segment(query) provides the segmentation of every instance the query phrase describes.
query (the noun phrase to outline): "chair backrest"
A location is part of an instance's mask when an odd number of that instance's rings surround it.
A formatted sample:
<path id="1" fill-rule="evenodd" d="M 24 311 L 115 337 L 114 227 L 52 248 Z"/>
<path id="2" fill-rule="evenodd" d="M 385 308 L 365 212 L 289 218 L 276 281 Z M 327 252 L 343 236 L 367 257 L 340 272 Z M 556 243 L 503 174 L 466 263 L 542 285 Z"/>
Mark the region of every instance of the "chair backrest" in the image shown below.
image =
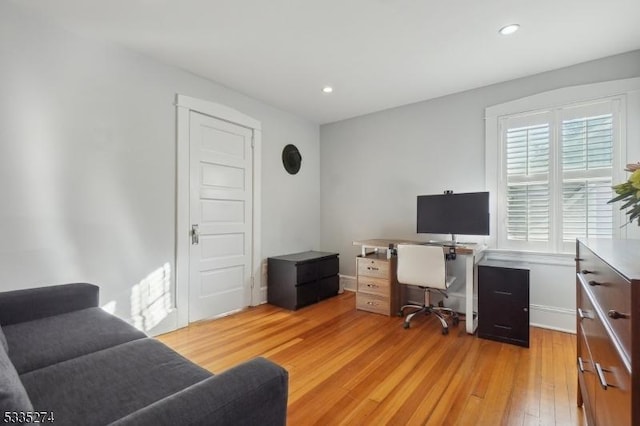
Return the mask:
<path id="1" fill-rule="evenodd" d="M 441 246 L 418 245 L 406 244 L 399 244 L 397 248 L 397 274 L 398 282 L 402 284 L 414 285 L 432 288 L 443 289 L 447 289 L 445 259 L 443 250 Z"/>

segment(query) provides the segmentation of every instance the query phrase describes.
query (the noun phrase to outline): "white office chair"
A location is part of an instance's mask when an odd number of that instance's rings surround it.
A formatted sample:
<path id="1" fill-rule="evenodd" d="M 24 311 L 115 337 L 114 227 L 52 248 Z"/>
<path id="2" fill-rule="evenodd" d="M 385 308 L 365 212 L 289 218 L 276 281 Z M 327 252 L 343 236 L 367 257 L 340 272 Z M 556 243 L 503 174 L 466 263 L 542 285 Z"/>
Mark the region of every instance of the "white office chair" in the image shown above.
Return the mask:
<path id="1" fill-rule="evenodd" d="M 431 306 L 430 302 L 429 291 L 434 289 L 447 297 L 446 292 L 447 288 L 454 282 L 455 278 L 446 276 L 446 262 L 442 247 L 438 246 L 403 244 L 399 244 L 397 248 L 397 276 L 399 284 L 417 286 L 424 290 L 424 305 L 407 304 L 401 307 L 399 315 L 403 317 L 405 308 L 415 308 L 417 309 L 405 317 L 404 328 L 409 328 L 411 319 L 420 312 L 433 313 L 440 321 L 442 325 L 442 334 L 447 335 L 449 330 L 444 314 L 451 316 L 454 325 L 459 324 L 459 318 L 456 312 L 448 308 Z"/>

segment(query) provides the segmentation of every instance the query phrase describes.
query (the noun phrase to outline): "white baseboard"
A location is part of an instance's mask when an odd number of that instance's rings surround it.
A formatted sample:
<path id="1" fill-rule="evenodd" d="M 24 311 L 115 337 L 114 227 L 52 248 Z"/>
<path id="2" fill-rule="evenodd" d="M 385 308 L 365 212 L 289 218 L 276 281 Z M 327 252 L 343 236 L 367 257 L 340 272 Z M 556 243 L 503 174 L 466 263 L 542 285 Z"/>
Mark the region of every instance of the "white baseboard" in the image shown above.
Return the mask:
<path id="1" fill-rule="evenodd" d="M 345 275 L 339 274 L 339 278 L 340 282 L 339 287 L 339 293 L 341 293 L 346 290 L 346 291 L 350 291 L 355 292 L 357 289 L 357 278 L 354 276 Z"/>
<path id="2" fill-rule="evenodd" d="M 571 309 L 549 306 L 530 304 L 530 325 L 532 326 L 575 334 L 576 332 L 576 314 L 575 310 Z"/>

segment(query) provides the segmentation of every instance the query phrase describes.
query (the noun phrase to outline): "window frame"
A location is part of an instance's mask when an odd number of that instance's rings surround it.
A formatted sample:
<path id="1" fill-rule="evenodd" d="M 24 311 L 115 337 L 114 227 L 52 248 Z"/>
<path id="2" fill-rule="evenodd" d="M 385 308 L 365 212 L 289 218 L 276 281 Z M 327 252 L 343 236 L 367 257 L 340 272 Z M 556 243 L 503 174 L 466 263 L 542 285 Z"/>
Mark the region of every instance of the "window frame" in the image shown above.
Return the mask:
<path id="1" fill-rule="evenodd" d="M 548 243 L 515 242 L 506 240 L 506 169 L 502 166 L 506 163 L 502 124 L 505 117 L 525 117 L 533 114 L 548 111 L 553 114 L 552 120 L 558 120 L 561 110 L 569 110 L 577 106 L 592 104 L 609 100 L 617 103 L 618 108 L 615 127 L 619 130 L 614 146 L 612 172 L 612 182 L 616 183 L 627 179 L 623 168 L 627 161 L 627 117 L 630 112 L 627 107 L 630 102 L 633 113 L 640 112 L 640 77 L 585 85 L 568 87 L 534 95 L 486 108 L 485 113 L 485 166 L 486 188 L 492 195 L 490 210 L 491 216 L 491 233 L 488 244 L 495 248 L 510 251 L 522 251 L 556 253 L 569 253 L 575 251 L 575 243 L 563 243 L 560 223 L 562 212 L 561 166 L 550 168 L 551 178 L 556 182 L 560 182 L 559 190 L 551 193 L 550 199 L 551 207 L 550 237 Z M 613 226 L 614 238 L 627 238 L 627 230 L 629 226 L 619 226 L 625 223 L 624 213 L 619 210 L 619 206 L 613 205 Z M 640 132 L 632 125 L 631 131 L 636 137 L 640 136 Z M 559 132 L 561 126 L 553 125 L 552 132 Z M 559 138 L 558 133 L 552 138 Z M 637 151 L 634 146 L 631 151 Z"/>

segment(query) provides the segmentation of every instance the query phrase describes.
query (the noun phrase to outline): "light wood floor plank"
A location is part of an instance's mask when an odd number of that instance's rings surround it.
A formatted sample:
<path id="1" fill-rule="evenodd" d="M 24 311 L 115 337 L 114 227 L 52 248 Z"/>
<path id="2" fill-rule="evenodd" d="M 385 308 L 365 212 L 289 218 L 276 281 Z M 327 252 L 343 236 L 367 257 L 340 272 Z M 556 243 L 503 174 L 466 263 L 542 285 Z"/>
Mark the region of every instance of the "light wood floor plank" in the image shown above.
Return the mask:
<path id="1" fill-rule="evenodd" d="M 441 335 L 439 323 L 431 316 L 417 316 L 408 330 L 402 329 L 402 319 L 356 311 L 354 293 L 347 293 L 294 312 L 265 304 L 219 319 L 197 323 L 185 328 L 159 337 L 162 341 L 199 365 L 217 373 L 256 356 L 263 356 L 281 365 L 289 371 L 289 390 L 288 425 L 370 425 L 374 424 L 415 425 L 585 425 L 582 409 L 576 406 L 575 336 L 531 327 L 530 349 L 477 338 L 466 334 L 462 323 L 445 336 Z"/>

